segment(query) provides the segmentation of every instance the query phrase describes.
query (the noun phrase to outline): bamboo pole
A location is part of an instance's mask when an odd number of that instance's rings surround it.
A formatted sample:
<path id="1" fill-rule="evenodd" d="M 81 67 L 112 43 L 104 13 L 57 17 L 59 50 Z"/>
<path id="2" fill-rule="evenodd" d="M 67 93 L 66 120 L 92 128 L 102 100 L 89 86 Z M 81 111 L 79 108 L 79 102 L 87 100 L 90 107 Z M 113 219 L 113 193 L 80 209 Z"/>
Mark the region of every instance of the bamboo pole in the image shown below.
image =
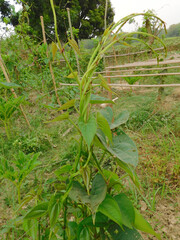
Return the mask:
<path id="1" fill-rule="evenodd" d="M 70 10 L 71 9 L 67 8 L 68 17 L 69 27 L 70 27 L 71 39 L 74 39 L 72 28 L 71 19 L 70 14 Z M 75 56 L 77 64 L 78 75 L 80 76 L 80 68 L 78 56 L 76 52 L 74 51 L 75 52 Z"/>
<path id="2" fill-rule="evenodd" d="M 147 85 L 149 84 L 145 85 L 138 85 L 122 84 L 111 83 L 107 85 L 110 86 L 113 88 L 116 87 L 114 88 L 119 87 L 124 87 L 139 88 L 147 88 L 145 87 L 151 88 L 156 87 L 160 88 L 158 87 L 180 87 L 180 84 L 161 84 Z M 77 84 L 72 84 L 64 83 L 60 83 L 60 86 L 80 86 Z M 100 87 L 100 84 L 92 84 L 92 86 L 95 86 Z M 59 90 L 61 89 L 56 89 Z"/>
<path id="3" fill-rule="evenodd" d="M 54 87 L 54 89 L 56 97 L 57 102 L 61 107 L 61 103 L 58 96 L 56 84 L 55 78 L 51 62 L 49 59 L 49 67 L 53 83 Z M 47 44 L 46 38 L 44 25 L 43 16 L 40 16 L 41 24 L 42 28 L 43 40 L 44 44 Z M 48 48 L 46 52 L 47 58 L 49 57 L 48 50 Z"/>
<path id="4" fill-rule="evenodd" d="M 107 25 L 107 16 L 108 4 L 108 0 L 106 0 L 105 5 L 105 9 L 104 22 L 104 28 L 106 31 Z"/>
<path id="5" fill-rule="evenodd" d="M 159 76 L 169 76 L 176 75 L 180 75 L 180 72 L 177 72 L 173 73 L 164 73 L 150 74 L 133 74 L 127 75 L 129 74 L 125 75 L 114 75 L 110 77 L 112 78 L 118 78 L 133 77 L 144 77 Z M 105 76 L 103 77 L 105 78 L 109 78 L 109 76 L 107 75 Z M 96 77 L 91 77 L 94 78 L 98 78 Z M 111 73 L 110 71 L 109 73 Z"/>
<path id="6" fill-rule="evenodd" d="M 1 56 L 1 53 L 0 55 L 0 66 L 2 70 L 7 82 L 10 83 L 11 83 L 10 77 L 9 76 L 8 71 L 5 65 Z M 27 124 L 30 129 L 31 129 L 31 126 L 27 117 L 21 104 L 20 106 L 19 106 L 22 113 Z M 17 98 L 17 95 L 14 89 L 12 87 L 10 90 L 14 96 L 14 98 Z"/>

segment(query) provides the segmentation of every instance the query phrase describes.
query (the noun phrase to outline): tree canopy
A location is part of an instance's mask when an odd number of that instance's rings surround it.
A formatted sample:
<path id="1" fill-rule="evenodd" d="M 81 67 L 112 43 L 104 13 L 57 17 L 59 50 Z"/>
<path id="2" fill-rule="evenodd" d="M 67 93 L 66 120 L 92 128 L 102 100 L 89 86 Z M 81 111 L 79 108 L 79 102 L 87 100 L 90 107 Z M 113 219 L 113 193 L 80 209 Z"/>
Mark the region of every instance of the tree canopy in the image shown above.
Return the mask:
<path id="1" fill-rule="evenodd" d="M 180 36 L 180 23 L 176 23 L 178 24 L 174 24 L 169 27 L 167 31 L 167 37 L 176 37 Z"/>
<path id="2" fill-rule="evenodd" d="M 101 0 L 54 0 L 54 3 L 57 16 L 58 26 L 58 31 L 62 40 L 66 40 L 66 35 L 69 27 L 67 15 L 67 8 L 70 8 L 70 10 L 72 25 L 75 29 L 79 29 L 79 39 L 85 39 L 90 38 L 101 35 L 104 30 L 104 25 L 105 3 L 107 1 Z M 49 0 L 22 0 L 23 9 L 27 10 L 28 16 L 28 22 L 34 34 L 41 37 L 40 15 L 44 17 L 44 22 L 46 31 L 49 36 L 53 36 L 54 23 L 53 16 Z M 11 11 L 7 0 L 0 0 L 0 10 L 3 16 L 10 15 Z M 107 25 L 113 23 L 114 12 L 112 8 L 110 0 L 108 0 Z M 3 8 L 3 4 L 7 8 L 5 9 Z M 14 26 L 16 24 L 11 21 Z"/>

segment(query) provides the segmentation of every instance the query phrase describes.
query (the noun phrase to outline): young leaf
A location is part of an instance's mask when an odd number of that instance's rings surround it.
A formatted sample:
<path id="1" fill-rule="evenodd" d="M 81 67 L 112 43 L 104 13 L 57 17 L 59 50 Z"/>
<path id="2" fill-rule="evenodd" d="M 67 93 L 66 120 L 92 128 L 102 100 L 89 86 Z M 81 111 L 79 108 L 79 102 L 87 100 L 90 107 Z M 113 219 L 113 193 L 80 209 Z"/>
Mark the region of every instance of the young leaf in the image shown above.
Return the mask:
<path id="1" fill-rule="evenodd" d="M 0 86 L 1 86 L 8 89 L 13 88 L 21 88 L 23 87 L 19 85 L 11 82 L 10 83 L 8 82 L 0 82 Z"/>
<path id="2" fill-rule="evenodd" d="M 85 141 L 86 142 L 89 149 L 90 149 L 90 146 L 96 133 L 97 126 L 96 119 L 92 116 L 90 116 L 87 122 L 84 122 L 83 117 L 79 118 L 79 123 L 78 121 L 79 128 Z"/>
<path id="3" fill-rule="evenodd" d="M 36 206 L 29 211 L 25 216 L 24 219 L 31 219 L 38 218 L 43 216 L 47 213 L 48 209 L 48 202 L 43 202 L 45 203 L 41 203 Z"/>
<path id="4" fill-rule="evenodd" d="M 117 93 L 114 93 L 108 85 L 106 79 L 100 74 L 99 73 L 98 77 L 101 81 L 100 85 L 108 91 L 113 93 L 115 94 Z"/>
<path id="5" fill-rule="evenodd" d="M 78 73 L 76 72 L 72 72 L 74 73 L 70 73 L 67 77 L 67 78 L 74 79 L 76 76 L 77 78 Z"/>
<path id="6" fill-rule="evenodd" d="M 58 107 L 57 111 L 63 110 L 66 110 L 74 106 L 75 105 L 75 101 L 77 100 L 74 99 L 72 99 L 70 100 L 64 104 L 59 108 Z"/>
<path id="7" fill-rule="evenodd" d="M 54 172 L 56 176 L 61 178 L 61 175 L 65 173 L 69 173 L 71 171 L 72 167 L 71 165 L 65 165 L 61 167 Z"/>
<path id="8" fill-rule="evenodd" d="M 61 121 L 65 120 L 69 118 L 69 113 L 67 112 L 65 113 L 60 115 L 52 120 L 44 122 L 47 123 L 55 122 L 60 121 Z"/>
<path id="9" fill-rule="evenodd" d="M 90 103 L 93 104 L 98 104 L 109 103 L 113 104 L 115 103 L 111 100 L 97 95 L 91 94 L 91 96 Z"/>
<path id="10" fill-rule="evenodd" d="M 106 169 L 103 169 L 103 174 L 105 177 L 108 184 L 108 188 L 111 189 L 111 188 L 117 191 L 117 192 L 121 192 L 119 191 L 121 190 L 123 186 L 120 180 L 118 175 L 116 173 Z"/>
<path id="11" fill-rule="evenodd" d="M 90 177 L 91 171 L 90 173 L 90 169 L 87 165 L 87 167 L 83 168 L 80 169 L 80 171 L 82 175 L 83 180 L 87 190 L 87 191 L 89 195 L 90 185 Z"/>
<path id="12" fill-rule="evenodd" d="M 55 57 L 55 56 L 57 52 L 58 48 L 56 44 L 57 43 L 52 42 L 52 50 L 53 62 Z"/>
<path id="13" fill-rule="evenodd" d="M 106 137 L 107 136 L 109 140 L 110 141 L 112 142 L 112 135 L 110 127 L 108 122 L 104 116 L 99 112 L 97 112 L 97 121 L 98 127 L 102 130 Z"/>
<path id="14" fill-rule="evenodd" d="M 80 50 L 77 43 L 74 39 L 68 39 L 68 41 L 70 45 L 77 54 L 80 55 L 80 53 L 81 55 Z"/>

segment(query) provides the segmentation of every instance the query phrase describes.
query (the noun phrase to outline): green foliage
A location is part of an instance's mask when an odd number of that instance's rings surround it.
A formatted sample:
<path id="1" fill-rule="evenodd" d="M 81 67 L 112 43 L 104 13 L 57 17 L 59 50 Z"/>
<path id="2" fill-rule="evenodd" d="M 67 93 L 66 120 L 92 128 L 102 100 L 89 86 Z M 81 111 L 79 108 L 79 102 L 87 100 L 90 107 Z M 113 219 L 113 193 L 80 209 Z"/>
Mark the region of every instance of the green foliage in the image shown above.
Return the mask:
<path id="1" fill-rule="evenodd" d="M 10 121 L 13 115 L 18 109 L 18 108 L 23 101 L 24 101 L 24 97 L 21 96 L 17 98 L 11 97 L 7 100 L 6 100 L 1 97 L 0 98 L 0 121 L 3 123 L 8 139 L 10 138 Z"/>
<path id="2" fill-rule="evenodd" d="M 174 24 L 170 26 L 167 30 L 167 37 L 176 37 L 180 36 L 180 23 L 176 23 L 178 24 Z"/>
<path id="3" fill-rule="evenodd" d="M 66 41 L 68 32 L 68 23 L 67 12 L 66 8 L 70 7 L 72 26 L 73 24 L 74 28 L 79 30 L 78 35 L 79 39 L 93 38 L 91 37 L 99 36 L 103 33 L 104 29 L 104 22 L 105 2 L 102 0 L 92 0 L 94 1 L 87 0 L 83 1 L 79 0 L 70 1 L 64 0 L 60 2 L 56 0 L 54 3 L 57 14 L 58 20 L 58 31 L 62 39 Z M 23 11 L 19 14 L 21 17 L 21 22 L 25 23 L 28 22 L 31 28 L 29 32 L 30 32 L 39 37 L 42 35 L 40 21 L 40 16 L 44 17 L 45 28 L 48 35 L 52 37 L 53 17 L 50 5 L 50 1 L 48 0 L 35 1 L 31 0 L 23 0 L 23 7 L 24 5 Z M 110 1 L 108 1 L 107 21 L 110 25 L 113 21 L 114 13 Z M 10 6 L 6 1 L 2 1 L 7 7 L 7 9 L 1 8 L 1 12 L 9 16 L 13 15 L 10 10 Z M 10 21 L 14 26 L 17 25 L 17 21 Z M 77 34 L 74 36 L 77 37 Z M 81 12 L 81 14 L 78 13 Z"/>
<path id="4" fill-rule="evenodd" d="M 43 104 L 49 109 L 53 109 L 53 120 L 43 120 L 49 127 L 56 123 L 60 126 L 64 120 L 70 124 L 74 132 L 73 138 L 76 142 L 75 149 L 71 149 L 70 153 L 65 156 L 66 161 L 59 161 L 63 158 L 58 158 L 56 163 L 50 169 L 50 177 L 44 182 L 41 178 L 41 174 L 38 175 L 38 186 L 21 199 L 20 188 L 22 184 L 28 175 L 39 163 L 37 160 L 39 154 L 29 155 L 20 152 L 17 158 L 16 168 L 13 164 L 3 163 L 2 176 L 12 180 L 17 187 L 20 210 L 24 205 L 29 204 L 28 210 L 22 210 L 19 214 L 21 217 L 20 222 L 13 224 L 18 228 L 23 225 L 25 232 L 24 237 L 30 236 L 33 240 L 40 236 L 44 239 L 116 239 L 117 235 L 125 239 L 132 239 L 135 235 L 138 239 L 142 239 L 136 228 L 159 237 L 143 217 L 139 214 L 123 191 L 125 187 L 123 179 L 129 177 L 138 189 L 140 185 L 138 179 L 135 173 L 135 168 L 138 162 L 138 155 L 136 146 L 129 136 L 122 130 L 122 126 L 127 122 L 129 115 L 127 111 L 123 111 L 116 117 L 110 107 L 100 111 L 94 109 L 93 104 L 99 104 L 113 101 L 102 97 L 97 97 L 94 90 L 92 77 L 105 52 L 113 46 L 116 42 L 122 41 L 126 38 L 131 38 L 131 34 L 122 35 L 117 32 L 113 35 L 110 34 L 118 27 L 122 27 L 124 23 L 135 17 L 135 13 L 121 20 L 107 29 L 98 43 L 88 62 L 84 72 L 80 78 L 75 70 L 74 62 L 69 61 L 69 55 L 66 55 L 57 34 L 58 26 L 55 9 L 58 11 L 57 6 L 53 4 L 53 0 L 51 0 L 51 4 L 54 16 L 57 45 L 51 56 L 54 60 L 56 54 L 56 50 L 59 49 L 69 69 L 66 74 L 78 85 L 79 96 L 68 98 L 71 99 L 60 107 L 53 107 Z M 47 46 L 44 45 L 38 48 L 42 56 L 40 66 L 46 68 L 49 59 L 43 57 Z M 69 40 L 68 44 L 77 53 L 80 49 L 75 41 Z M 107 90 L 111 91 L 106 81 L 100 77 L 101 81 L 100 85 Z M 59 138 L 60 144 L 65 148 L 65 142 L 66 138 L 65 135 Z M 108 161 L 112 168 L 111 170 L 105 169 L 104 161 Z M 98 8 L 95 13 L 91 12 L 95 19 L 95 14 L 98 18 Z M 75 113 L 76 119 L 72 116 L 71 108 Z M 58 116 L 56 115 L 58 111 L 65 111 Z M 34 231 L 30 230 L 34 223 Z M 34 145 L 30 142 L 27 146 Z M 48 19 L 49 15 L 43 16 Z M 13 172 L 9 175 L 5 173 Z M 51 161 L 52 156 L 48 157 Z M 87 0 L 82 3 L 88 3 Z M 43 4 L 39 7 L 43 8 Z M 90 3 L 93 5 L 94 1 Z M 68 77 L 66 80 L 70 81 Z M 55 170 L 53 174 L 52 169 Z"/>
<path id="5" fill-rule="evenodd" d="M 7 159 L 1 158 L 0 161 L 1 161 L 0 168 L 0 178 L 3 179 L 7 179 L 11 181 L 15 186 L 17 189 L 18 201 L 20 205 L 21 203 L 21 199 L 20 190 L 21 186 L 26 178 L 32 171 L 34 168 L 40 164 L 41 163 L 37 160 L 39 156 L 39 153 L 33 154 L 35 155 L 30 154 L 26 155 L 22 152 L 20 152 L 15 156 L 15 160 L 11 163 L 9 163 Z"/>

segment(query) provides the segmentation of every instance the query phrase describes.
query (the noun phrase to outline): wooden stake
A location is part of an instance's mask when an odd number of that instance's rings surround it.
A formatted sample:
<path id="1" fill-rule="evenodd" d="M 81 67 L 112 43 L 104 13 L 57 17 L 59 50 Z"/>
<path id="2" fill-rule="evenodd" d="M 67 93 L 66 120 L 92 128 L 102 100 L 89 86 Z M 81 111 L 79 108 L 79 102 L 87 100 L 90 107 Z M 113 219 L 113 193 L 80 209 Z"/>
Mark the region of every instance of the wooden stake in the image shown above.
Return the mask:
<path id="1" fill-rule="evenodd" d="M 61 107 L 61 103 L 58 96 L 56 84 L 55 78 L 51 62 L 49 59 L 49 67 L 53 83 L 54 87 L 54 89 L 56 97 L 57 102 Z M 43 40 L 44 44 L 47 44 L 46 38 L 44 25 L 43 16 L 40 16 L 41 24 L 42 28 Z M 48 48 L 46 52 L 47 58 L 49 57 L 48 50 Z"/>
<path id="2" fill-rule="evenodd" d="M 71 9 L 67 8 L 68 17 L 69 27 L 70 27 L 71 39 L 74 39 L 72 28 L 71 19 L 70 14 L 70 10 Z M 75 56 L 77 64 L 78 75 L 80 76 L 80 66 L 78 56 L 76 52 L 74 51 L 75 52 Z"/>
<path id="3" fill-rule="evenodd" d="M 111 82 L 110 73 L 111 72 L 107 71 L 106 74 L 109 87 L 112 88 L 110 86 Z M 108 90 L 108 97 L 111 101 L 112 99 L 112 92 L 109 92 Z M 112 104 L 110 104 L 111 109 L 112 108 Z"/>
<path id="4" fill-rule="evenodd" d="M 5 65 L 1 56 L 1 53 L 0 56 L 0 66 L 2 70 L 7 82 L 9 83 L 11 82 L 10 79 L 7 69 Z M 22 113 L 27 124 L 30 129 L 31 129 L 31 126 L 27 117 L 23 109 L 22 105 L 19 106 Z M 14 89 L 12 87 L 10 90 L 14 96 L 16 98 L 17 98 L 17 94 L 16 94 Z"/>

